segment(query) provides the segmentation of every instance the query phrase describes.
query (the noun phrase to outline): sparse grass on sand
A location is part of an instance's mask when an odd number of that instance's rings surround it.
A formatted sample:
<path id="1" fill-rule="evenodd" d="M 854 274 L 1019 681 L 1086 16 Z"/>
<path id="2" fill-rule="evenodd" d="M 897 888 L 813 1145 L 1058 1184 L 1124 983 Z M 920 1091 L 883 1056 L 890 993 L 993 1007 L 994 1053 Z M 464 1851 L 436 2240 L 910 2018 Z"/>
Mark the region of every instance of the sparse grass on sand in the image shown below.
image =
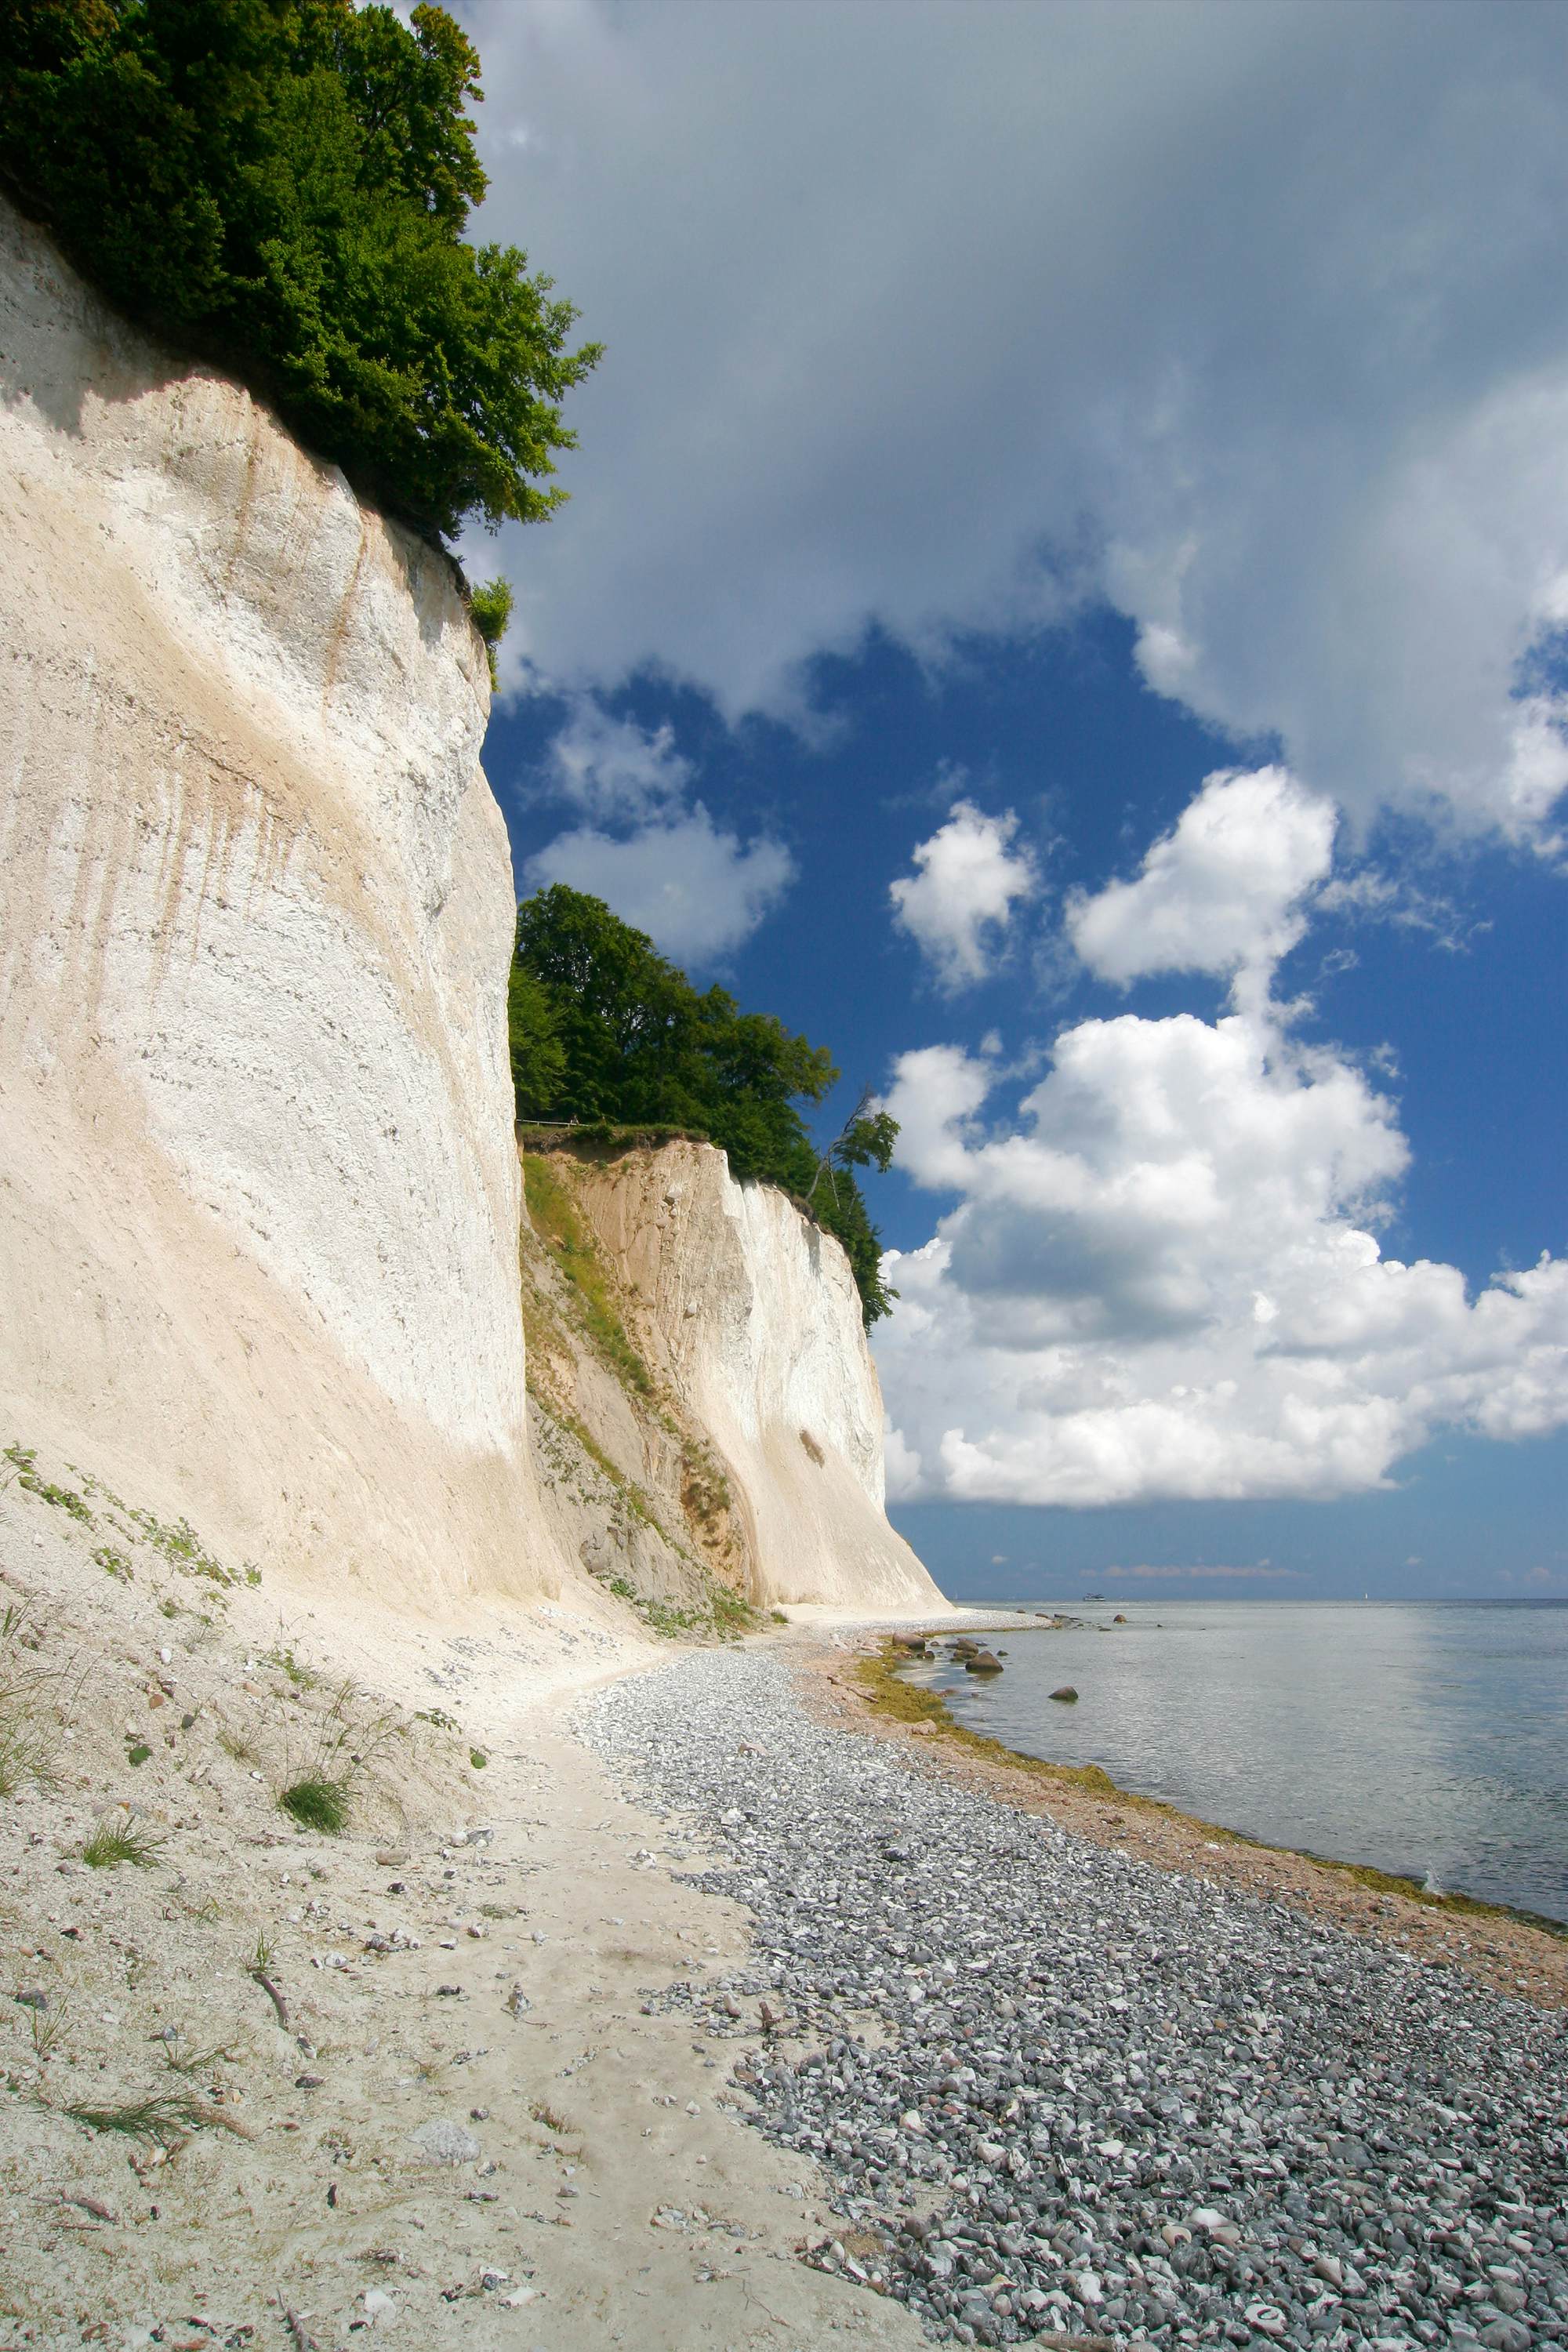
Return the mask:
<path id="1" fill-rule="evenodd" d="M 134 1822 L 118 1823 L 107 1819 L 100 1822 L 82 1849 L 82 1861 L 92 1869 L 105 1869 L 129 1864 L 142 1868 L 152 1867 L 158 1861 L 163 1839 L 138 1827 Z"/>
<path id="2" fill-rule="evenodd" d="M 34 1663 L 43 1639 L 26 1603 L 7 1602 L 0 1612 L 0 1798 L 14 1798 L 29 1786 L 49 1789 L 56 1786 L 63 1680 L 61 1673 Z"/>
<path id="3" fill-rule="evenodd" d="M 295 1781 L 280 1792 L 279 1802 L 282 1809 L 301 1826 L 332 1836 L 342 1835 L 347 1827 L 350 1809 L 350 1790 L 345 1778 L 306 1778 Z"/>
<path id="4" fill-rule="evenodd" d="M 168 2147 L 186 2137 L 205 2119 L 193 2100 L 179 2095 L 155 2095 L 140 2100 L 111 2106 L 73 2105 L 63 2110 L 70 2118 L 96 2133 L 119 2135 L 139 2141 Z"/>
<path id="5" fill-rule="evenodd" d="M 619 1377 L 645 1398 L 653 1395 L 655 1385 L 646 1362 L 628 1337 L 618 1310 L 614 1284 L 594 1236 L 585 1224 L 563 1183 L 540 1154 L 523 1153 L 524 1183 L 530 1221 L 571 1288 L 580 1325 L 586 1338 Z"/>

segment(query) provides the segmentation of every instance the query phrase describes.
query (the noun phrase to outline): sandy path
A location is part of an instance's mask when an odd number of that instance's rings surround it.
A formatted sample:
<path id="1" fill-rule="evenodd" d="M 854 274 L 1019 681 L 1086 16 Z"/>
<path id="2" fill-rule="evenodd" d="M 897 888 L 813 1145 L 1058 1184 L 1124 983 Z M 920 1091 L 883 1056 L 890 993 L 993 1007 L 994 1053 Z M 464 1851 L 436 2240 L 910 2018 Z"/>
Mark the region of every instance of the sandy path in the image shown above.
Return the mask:
<path id="1" fill-rule="evenodd" d="M 908 2315 L 798 2263 L 796 2250 L 821 2213 L 818 2174 L 740 2125 L 729 2071 L 763 2039 L 752 1997 L 709 2032 L 643 2003 L 676 1979 L 744 1973 L 742 1912 L 677 1882 L 669 1832 L 624 1802 L 562 1721 L 582 1686 L 646 1662 L 647 1645 L 561 1608 L 439 1628 L 361 1612 L 349 1626 L 312 1601 L 194 1580 L 90 1489 L 91 1526 L 13 1484 L 0 1497 L 0 1718 L 27 1687 L 51 1748 L 48 1774 L 0 1801 L 0 2347 L 271 2346 L 347 2352 L 375 2336 L 422 2347 L 815 2347 L 840 2330 L 871 2347 L 921 2341 Z M 349 1712 L 366 1755 L 346 1836 L 297 1830 L 276 1800 L 330 1713 L 331 1677 L 351 1663 L 361 1676 Z M 70 2119 L 68 2108 L 121 2109 L 153 2096 L 184 2103 L 163 2146 Z M 153 1840 L 149 1865 L 88 1869 L 82 1846 L 101 1820 Z M 93 1559 L 108 1541 L 127 1568 L 111 1573 Z M 432 2162 L 430 2126 L 455 2157 Z"/>

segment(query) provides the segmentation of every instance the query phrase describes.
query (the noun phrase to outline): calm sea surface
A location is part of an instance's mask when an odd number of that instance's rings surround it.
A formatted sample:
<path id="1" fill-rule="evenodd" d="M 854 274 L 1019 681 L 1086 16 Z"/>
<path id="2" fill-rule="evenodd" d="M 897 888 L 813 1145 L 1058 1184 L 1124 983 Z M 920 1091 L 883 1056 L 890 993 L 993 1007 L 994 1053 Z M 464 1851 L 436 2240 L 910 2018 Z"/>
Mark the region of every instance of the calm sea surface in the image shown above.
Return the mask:
<path id="1" fill-rule="evenodd" d="M 917 1672 L 949 1696 L 960 1721 L 1026 1752 L 1065 1764 L 1100 1764 L 1117 1782 L 1267 1842 L 1381 1868 L 1568 1921 L 1568 1603 L 1114 1602 L 1070 1612 L 1092 1622 L 1082 1631 L 996 1634 L 1005 1671 L 985 1683 L 943 1665 Z M 1051 1702 L 1048 1692 L 1068 1683 L 1081 1694 L 1076 1706 Z"/>

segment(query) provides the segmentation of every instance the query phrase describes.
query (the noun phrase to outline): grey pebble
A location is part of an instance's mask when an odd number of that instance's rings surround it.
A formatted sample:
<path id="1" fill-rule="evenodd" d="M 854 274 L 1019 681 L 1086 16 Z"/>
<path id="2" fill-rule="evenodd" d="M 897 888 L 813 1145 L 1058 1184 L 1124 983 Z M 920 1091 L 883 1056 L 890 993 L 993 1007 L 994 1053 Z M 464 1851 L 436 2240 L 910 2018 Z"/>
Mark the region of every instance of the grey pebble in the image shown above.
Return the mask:
<path id="1" fill-rule="evenodd" d="M 455 2121 L 434 2119 L 418 2126 L 411 2135 L 411 2146 L 416 2157 L 426 2163 L 456 2166 L 476 2161 L 482 2153 L 480 2141 L 463 2125 Z"/>
<path id="2" fill-rule="evenodd" d="M 1568 2342 L 1568 2033 L 1561 2018 L 1289 1908 L 1113 1853 L 925 1770 L 912 1756 L 809 1720 L 780 1661 L 752 1653 L 706 1652 L 595 1694 L 577 1709 L 577 1730 L 690 1857 L 679 1874 L 754 1915 L 750 1961 L 716 1980 L 677 1981 L 644 2006 L 689 2016 L 717 2040 L 751 2032 L 740 2000 L 758 1997 L 806 2045 L 795 2059 L 767 2042 L 735 2076 L 754 2128 L 826 2169 L 838 2223 L 808 2259 L 903 2301 L 932 2341 L 993 2345 L 1078 2340 L 1379 2352 L 1544 2352 Z"/>

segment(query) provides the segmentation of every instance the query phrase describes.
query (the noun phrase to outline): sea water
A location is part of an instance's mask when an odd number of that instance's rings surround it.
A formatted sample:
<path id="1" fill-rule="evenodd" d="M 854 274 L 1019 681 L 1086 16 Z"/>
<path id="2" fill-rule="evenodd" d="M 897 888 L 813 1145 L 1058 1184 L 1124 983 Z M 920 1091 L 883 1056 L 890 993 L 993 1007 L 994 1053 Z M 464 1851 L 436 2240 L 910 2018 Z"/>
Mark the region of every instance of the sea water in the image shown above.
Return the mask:
<path id="1" fill-rule="evenodd" d="M 1429 1603 L 1130 1602 L 1079 1605 L 1072 1630 L 995 1633 L 1005 1656 L 1003 1675 L 982 1681 L 945 1664 L 918 1673 L 944 1692 L 963 1724 L 1049 1761 L 1101 1766 L 1118 1784 L 1266 1842 L 1407 1875 L 1442 1888 L 1568 1920 L 1568 1602 Z M 1048 1693 L 1065 1684 L 1078 1688 L 1077 1705 L 1052 1701 Z"/>

